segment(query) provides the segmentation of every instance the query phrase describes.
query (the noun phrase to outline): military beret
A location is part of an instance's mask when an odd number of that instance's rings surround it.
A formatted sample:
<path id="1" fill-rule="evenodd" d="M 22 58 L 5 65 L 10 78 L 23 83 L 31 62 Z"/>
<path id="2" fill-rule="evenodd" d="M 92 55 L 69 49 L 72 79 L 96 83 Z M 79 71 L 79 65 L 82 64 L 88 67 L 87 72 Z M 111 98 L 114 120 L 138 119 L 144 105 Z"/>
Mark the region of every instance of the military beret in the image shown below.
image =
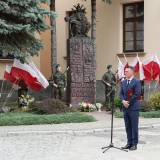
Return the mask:
<path id="1" fill-rule="evenodd" d="M 56 64 L 55 67 L 56 68 L 60 67 L 60 64 Z"/>
<path id="2" fill-rule="evenodd" d="M 108 69 L 112 68 L 112 65 L 107 65 L 107 69 Z"/>

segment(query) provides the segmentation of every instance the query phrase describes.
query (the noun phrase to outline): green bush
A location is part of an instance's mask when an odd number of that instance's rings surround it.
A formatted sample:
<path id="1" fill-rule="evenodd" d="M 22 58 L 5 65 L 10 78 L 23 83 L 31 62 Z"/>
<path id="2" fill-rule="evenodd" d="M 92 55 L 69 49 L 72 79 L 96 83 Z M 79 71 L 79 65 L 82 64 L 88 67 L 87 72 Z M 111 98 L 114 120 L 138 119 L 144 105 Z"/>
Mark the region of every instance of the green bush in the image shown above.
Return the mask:
<path id="1" fill-rule="evenodd" d="M 150 102 L 145 100 L 142 100 L 140 103 L 140 108 L 142 112 L 146 112 L 154 110 L 153 109 L 153 108 Z"/>
<path id="2" fill-rule="evenodd" d="M 152 107 L 156 110 L 160 110 L 160 92 L 158 92 L 153 94 L 152 94 L 149 101 L 151 105 L 151 107 Z"/>
<path id="3" fill-rule="evenodd" d="M 160 118 L 160 111 L 151 111 L 149 112 L 141 112 L 140 115 L 141 117 L 146 118 Z"/>
<path id="4" fill-rule="evenodd" d="M 31 125 L 48 124 L 53 124 L 70 123 L 78 123 L 89 122 L 93 122 L 97 120 L 93 117 L 93 116 L 80 113 L 76 112 L 67 113 L 59 114 L 42 115 L 31 113 L 15 112 L 12 112 L 8 113 L 0 113 L 0 126 L 10 126 L 27 125 Z"/>
<path id="5" fill-rule="evenodd" d="M 122 108 L 122 104 L 121 100 L 118 96 L 116 97 L 115 97 L 114 101 L 115 107 L 120 109 L 121 112 Z"/>
<path id="6" fill-rule="evenodd" d="M 118 108 L 121 112 L 122 108 L 122 103 L 119 97 L 120 96 L 116 96 L 114 100 L 115 109 L 117 109 Z M 103 105 L 102 110 L 110 111 L 111 109 L 111 107 L 109 103 L 105 102 L 103 102 L 102 105 Z"/>
<path id="7" fill-rule="evenodd" d="M 63 102 L 59 100 L 51 99 L 46 99 L 46 100 L 38 102 L 34 102 L 30 107 L 31 108 L 31 112 L 34 112 L 38 114 L 56 114 L 70 112 L 72 111 L 73 113 L 73 109 L 69 107 Z"/>
<path id="8" fill-rule="evenodd" d="M 12 112 L 18 109 L 18 102 L 15 101 L 15 102 L 8 102 L 4 105 L 4 102 L 0 102 L 0 113 L 3 113 L 3 112 Z M 3 105 L 4 105 L 4 106 Z"/>
<path id="9" fill-rule="evenodd" d="M 147 112 L 140 112 L 140 117 L 147 118 L 160 118 L 160 111 L 151 111 Z M 122 112 L 115 112 L 114 114 L 116 118 L 123 118 L 124 117 Z"/>

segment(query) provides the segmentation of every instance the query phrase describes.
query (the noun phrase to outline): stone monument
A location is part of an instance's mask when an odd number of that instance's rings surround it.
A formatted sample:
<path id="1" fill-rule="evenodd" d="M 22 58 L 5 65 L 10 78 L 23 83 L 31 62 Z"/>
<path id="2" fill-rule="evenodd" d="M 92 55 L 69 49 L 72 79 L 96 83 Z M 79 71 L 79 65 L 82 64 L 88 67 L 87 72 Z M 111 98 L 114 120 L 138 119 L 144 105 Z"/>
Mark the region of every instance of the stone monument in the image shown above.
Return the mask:
<path id="1" fill-rule="evenodd" d="M 70 68 L 70 72 L 68 72 L 68 91 L 69 103 L 73 105 L 77 105 L 80 101 L 81 102 L 95 103 L 95 96 L 96 78 L 95 74 L 96 70 L 95 63 L 95 56 L 93 50 L 93 42 L 91 38 L 87 36 L 91 26 L 86 17 L 86 10 L 83 5 L 77 4 L 72 11 L 73 11 L 70 17 L 65 18 L 66 22 L 69 22 L 70 36 L 68 40 L 68 65 Z"/>

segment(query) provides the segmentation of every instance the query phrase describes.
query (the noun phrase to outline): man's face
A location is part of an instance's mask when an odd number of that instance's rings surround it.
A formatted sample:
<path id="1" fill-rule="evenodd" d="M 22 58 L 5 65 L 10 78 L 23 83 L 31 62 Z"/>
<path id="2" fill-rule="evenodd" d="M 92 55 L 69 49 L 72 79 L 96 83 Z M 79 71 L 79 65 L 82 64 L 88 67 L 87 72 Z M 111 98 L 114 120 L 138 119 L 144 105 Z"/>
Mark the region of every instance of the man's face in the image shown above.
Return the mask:
<path id="1" fill-rule="evenodd" d="M 112 71 L 112 67 L 111 67 L 107 70 L 111 72 Z"/>
<path id="2" fill-rule="evenodd" d="M 133 75 L 134 77 L 134 73 L 132 69 L 128 68 L 126 68 L 125 71 L 125 77 L 128 79 L 132 77 Z"/>
<path id="3" fill-rule="evenodd" d="M 61 71 L 61 67 L 60 65 L 57 69 L 57 71 Z"/>

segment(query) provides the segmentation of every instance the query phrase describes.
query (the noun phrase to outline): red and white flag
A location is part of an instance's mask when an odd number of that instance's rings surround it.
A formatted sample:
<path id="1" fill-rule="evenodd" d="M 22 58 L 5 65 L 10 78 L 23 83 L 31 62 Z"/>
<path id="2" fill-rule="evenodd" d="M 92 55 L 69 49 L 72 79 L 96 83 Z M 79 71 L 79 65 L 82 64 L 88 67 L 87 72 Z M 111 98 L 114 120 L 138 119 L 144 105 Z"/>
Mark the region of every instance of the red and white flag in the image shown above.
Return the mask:
<path id="1" fill-rule="evenodd" d="M 154 73 L 153 78 L 154 80 L 158 80 L 159 82 L 160 70 L 160 63 L 159 59 L 157 55 L 155 55 L 154 58 L 154 66 L 153 70 L 154 68 Z"/>
<path id="2" fill-rule="evenodd" d="M 48 81 L 39 70 L 33 62 L 34 61 L 30 60 L 30 66 L 36 73 L 36 77 L 39 83 L 42 83 L 40 84 L 44 87 L 42 88 L 47 88 L 49 85 Z"/>
<path id="3" fill-rule="evenodd" d="M 140 80 L 144 80 L 145 79 L 143 67 L 143 64 L 139 57 L 137 55 L 138 64 L 139 72 L 139 76 Z"/>
<path id="4" fill-rule="evenodd" d="M 149 81 L 154 80 L 156 80 L 159 75 L 160 71 L 160 65 L 159 60 L 157 56 L 158 55 L 153 55 L 152 57 L 143 62 L 143 67 L 145 78 L 145 80 Z"/>
<path id="5" fill-rule="evenodd" d="M 19 61 L 20 60 L 14 59 L 14 61 L 11 71 L 10 75 L 16 78 L 16 79 L 23 80 L 30 89 L 31 87 L 31 89 L 39 91 L 40 90 L 43 88 L 47 88 L 49 84 L 45 77 L 44 77 L 36 67 L 32 61 L 28 60 L 28 63 L 24 63 L 24 64 Z"/>
<path id="6" fill-rule="evenodd" d="M 123 64 L 119 58 L 118 59 L 118 76 L 119 80 L 123 80 L 125 76 L 124 73 L 125 65 L 123 65 Z"/>
<path id="7" fill-rule="evenodd" d="M 11 74 L 12 65 L 9 65 L 7 64 L 5 69 L 4 78 L 5 79 L 11 82 L 11 83 L 18 84 L 18 79 L 17 79 L 13 76 Z"/>
<path id="8" fill-rule="evenodd" d="M 130 66 L 134 67 L 134 71 L 136 75 L 139 73 L 139 60 L 138 53 L 135 59 L 134 59 L 132 63 L 130 63 Z"/>
<path id="9" fill-rule="evenodd" d="M 124 56 L 125 61 L 124 70 L 124 72 L 126 68 L 129 67 L 129 64 L 125 54 L 123 54 Z"/>

